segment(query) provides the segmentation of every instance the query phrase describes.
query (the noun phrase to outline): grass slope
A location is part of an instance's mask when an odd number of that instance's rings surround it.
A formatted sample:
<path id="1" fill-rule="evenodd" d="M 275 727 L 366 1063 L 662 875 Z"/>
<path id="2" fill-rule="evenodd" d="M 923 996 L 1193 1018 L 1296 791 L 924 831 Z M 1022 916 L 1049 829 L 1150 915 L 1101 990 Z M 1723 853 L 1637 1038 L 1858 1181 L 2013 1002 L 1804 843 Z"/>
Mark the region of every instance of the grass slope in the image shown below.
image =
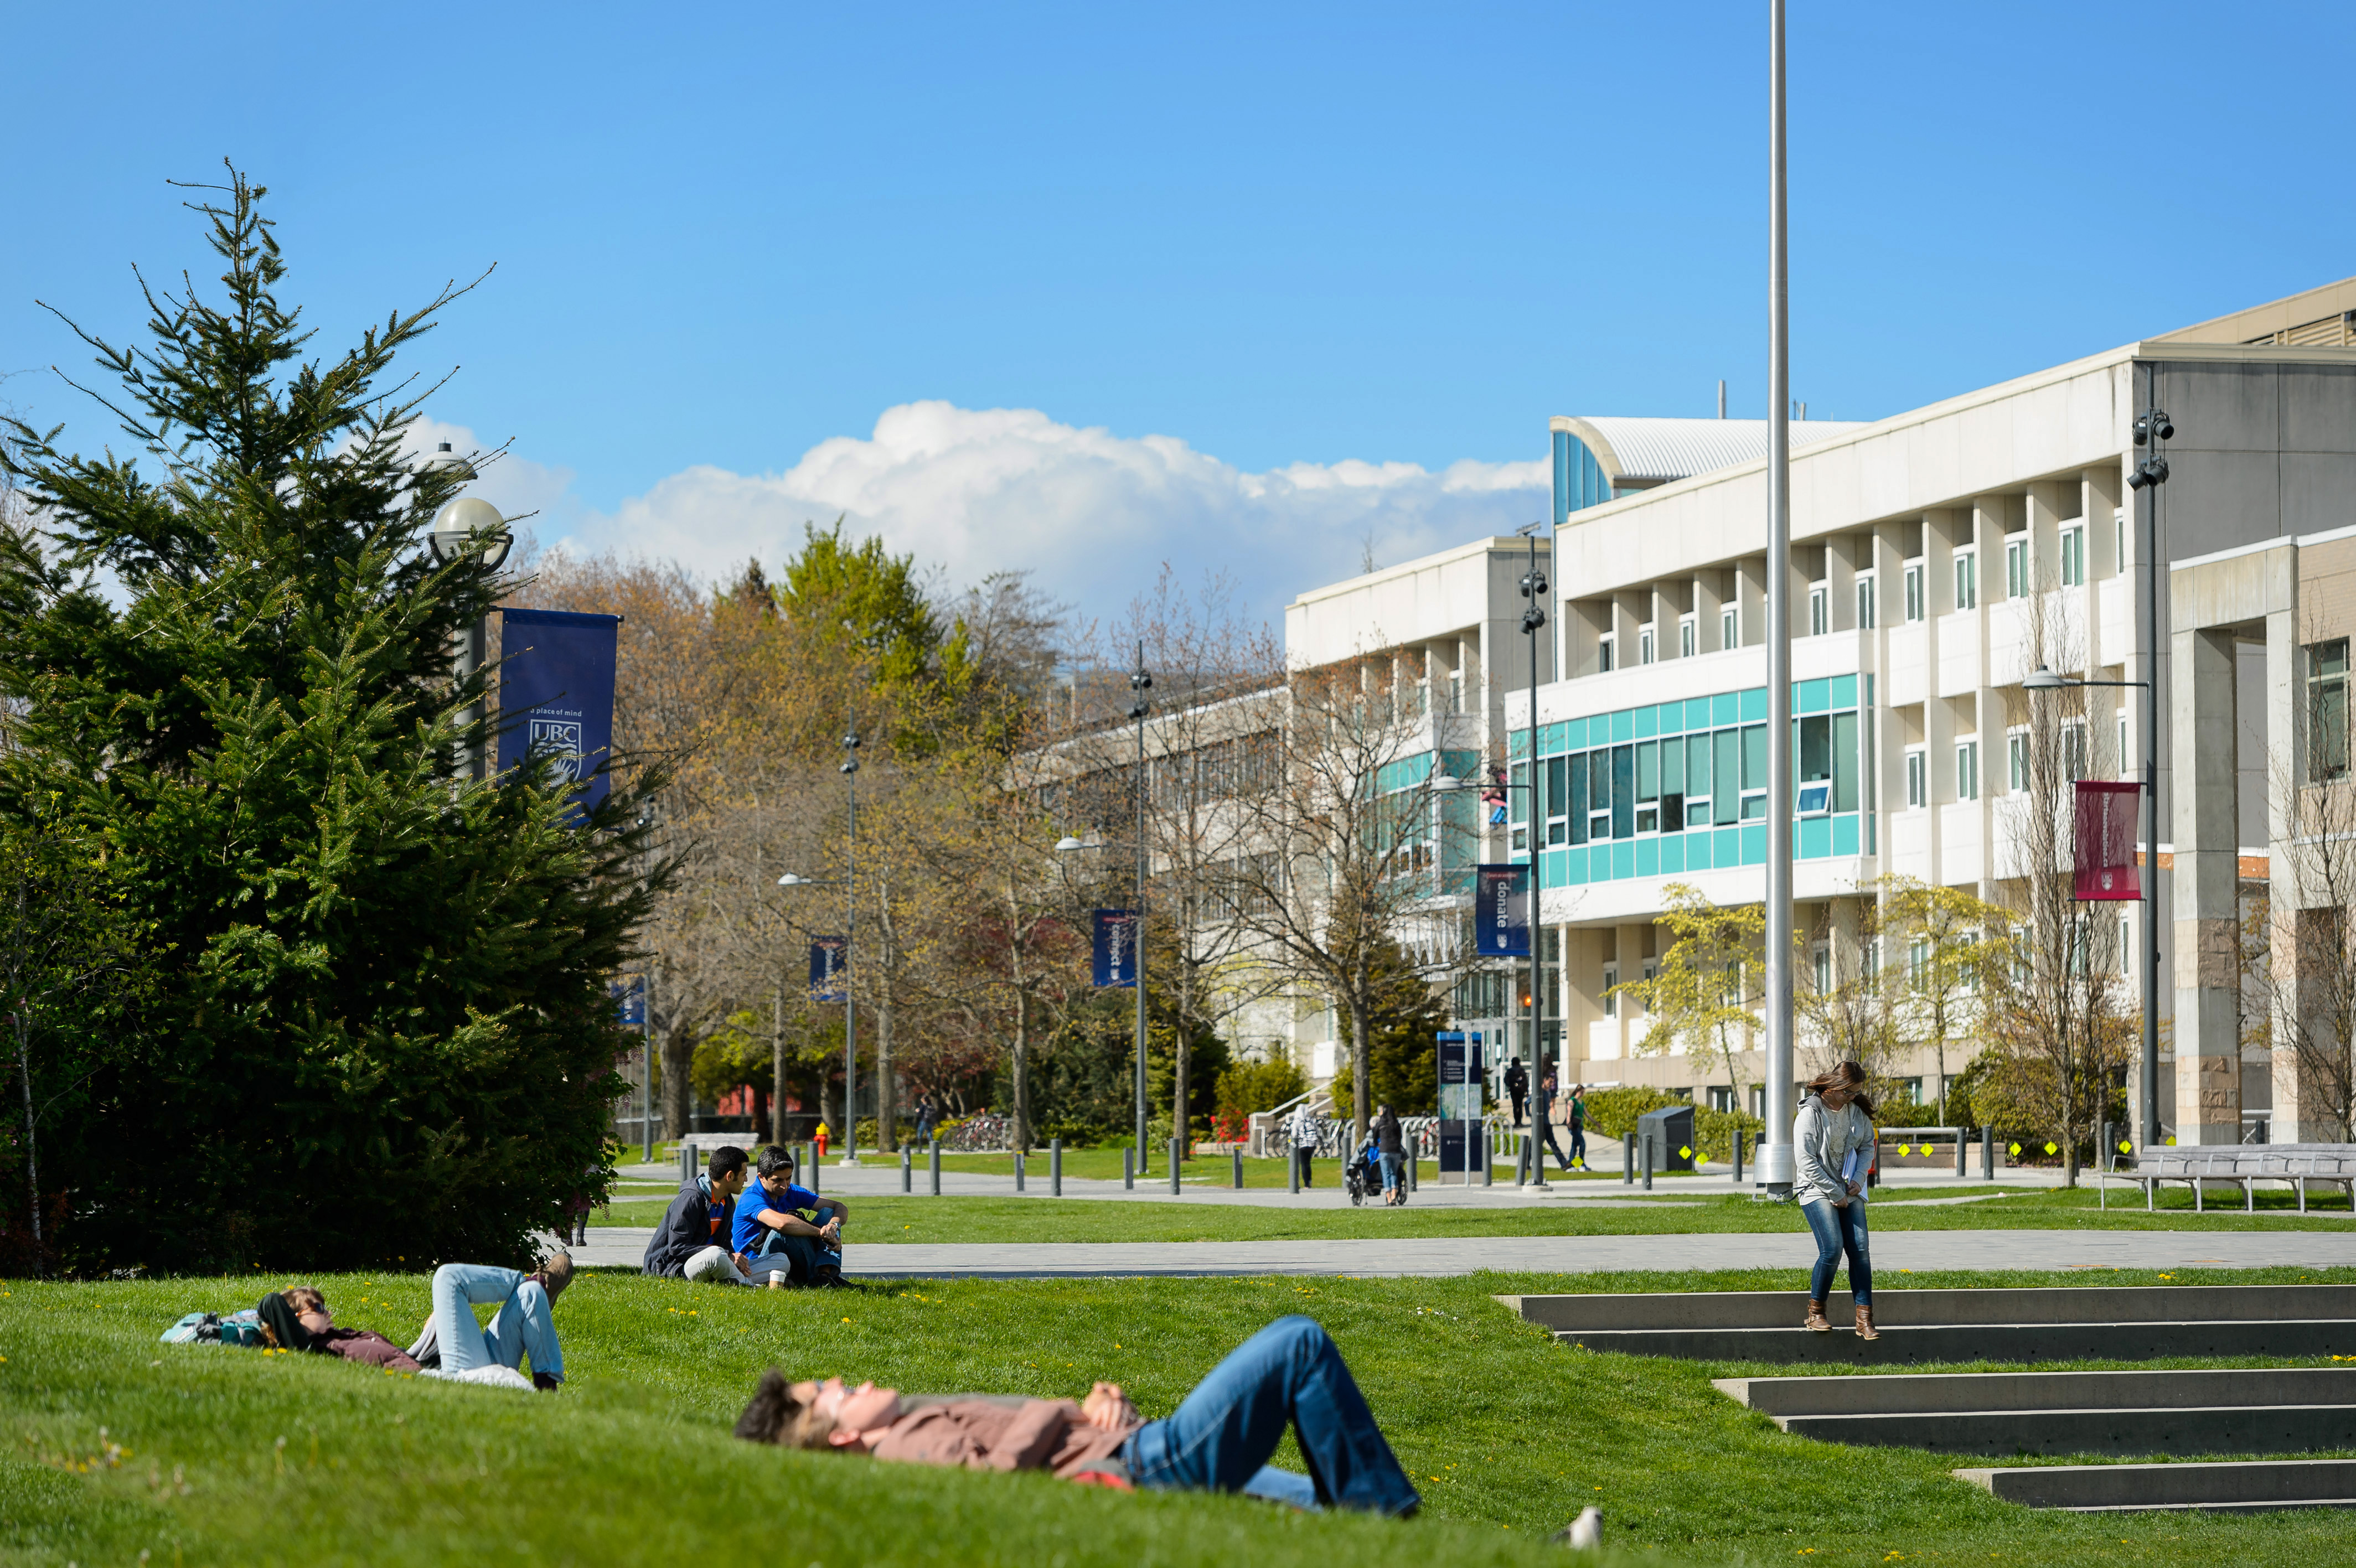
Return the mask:
<path id="1" fill-rule="evenodd" d="M 1434 1236 L 1603 1235 L 1739 1232 L 1806 1233 L 1806 1224 L 1795 1206 L 1761 1203 L 1743 1196 L 1665 1193 L 1637 1206 L 1593 1207 L 1577 1200 L 1491 1208 L 1417 1206 L 1351 1208 L 1340 1192 L 1328 1192 L 1329 1208 L 1296 1208 L 1035 1197 L 852 1197 L 854 1242 L 1162 1242 L 1375 1238 Z M 2300 1214 L 2260 1208 L 2257 1213 L 2097 1208 L 2095 1193 L 2053 1189 L 2008 1189 L 2007 1195 L 1964 1205 L 1923 1202 L 1894 1190 L 1873 1201 L 1871 1221 L 1876 1232 L 1915 1230 L 2348 1231 L 2352 1223 L 2345 1211 Z M 662 1217 L 661 1202 L 624 1202 L 593 1215 L 594 1222 L 651 1227 Z M 1939 1199 L 1993 1189 L 1960 1186 L 1922 1194 Z"/>
<path id="2" fill-rule="evenodd" d="M 1950 1478 L 1952 1460 L 1901 1450 L 1842 1450 L 1788 1436 L 1708 1387 L 1719 1368 L 1570 1351 L 1505 1314 L 1491 1294 L 1559 1285 L 1554 1279 L 953 1282 L 852 1293 L 735 1292 L 592 1273 L 559 1306 L 573 1385 L 553 1397 L 442 1386 L 311 1358 L 155 1344 L 155 1336 L 183 1310 L 242 1305 L 276 1282 L 256 1278 L 11 1287 L 0 1299 L 0 1561 L 14 1563 L 440 1563 L 468 1557 L 588 1563 L 680 1562 L 709 1552 L 806 1563 L 1431 1563 L 1472 1565 L 1562 1561 L 1543 1538 L 1585 1501 L 1604 1506 L 1616 1543 L 1692 1563 L 2083 1563 L 2349 1560 L 2345 1520 L 2332 1516 L 2083 1518 L 2019 1510 Z M 1428 1505 L 1419 1522 L 1295 1516 L 1235 1499 L 1102 1495 L 1036 1477 L 975 1476 L 748 1448 L 726 1431 L 761 1367 L 871 1376 L 905 1387 L 1077 1394 L 1097 1375 L 1125 1381 L 1148 1413 L 1164 1413 L 1234 1342 L 1287 1311 L 1308 1311 L 1335 1333 Z M 423 1278 L 326 1279 L 338 1318 L 405 1337 L 425 1312 Z M 1764 1275 L 1616 1277 L 1611 1288 L 1759 1288 Z M 1917 1276 L 1910 1284 L 2083 1283 L 2083 1276 Z M 2204 1274 L 2201 1282 L 2328 1277 L 2316 1271 Z"/>

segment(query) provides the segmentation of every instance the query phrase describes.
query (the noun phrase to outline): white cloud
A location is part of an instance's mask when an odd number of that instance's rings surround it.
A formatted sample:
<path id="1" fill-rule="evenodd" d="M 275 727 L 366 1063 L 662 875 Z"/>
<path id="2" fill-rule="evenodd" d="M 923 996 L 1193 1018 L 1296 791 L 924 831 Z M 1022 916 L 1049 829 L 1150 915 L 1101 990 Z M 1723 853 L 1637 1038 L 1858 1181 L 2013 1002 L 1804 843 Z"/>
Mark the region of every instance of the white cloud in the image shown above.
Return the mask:
<path id="1" fill-rule="evenodd" d="M 1348 461 L 1247 473 L 1167 435 L 1130 438 L 1060 423 L 1036 410 L 972 410 L 926 400 L 885 410 L 871 436 L 826 439 L 781 474 L 745 475 L 702 464 L 672 475 L 608 514 L 566 511 L 552 495 L 533 502 L 567 525 L 540 524 L 538 538 L 561 548 L 674 559 L 713 581 L 733 575 L 749 557 L 773 566 L 798 545 L 805 521 L 827 527 L 841 514 L 852 534 L 880 533 L 891 549 L 945 569 L 951 583 L 969 583 L 993 571 L 1026 568 L 1049 593 L 1099 613 L 1123 608 L 1167 560 L 1186 578 L 1221 568 L 1234 573 L 1246 603 L 1273 619 L 1296 593 L 1356 572 L 1368 540 L 1377 562 L 1392 564 L 1543 517 L 1547 507 L 1547 463 L 1455 463 L 1435 474 L 1413 464 Z M 520 471 L 519 493 L 569 476 L 509 458 Z"/>

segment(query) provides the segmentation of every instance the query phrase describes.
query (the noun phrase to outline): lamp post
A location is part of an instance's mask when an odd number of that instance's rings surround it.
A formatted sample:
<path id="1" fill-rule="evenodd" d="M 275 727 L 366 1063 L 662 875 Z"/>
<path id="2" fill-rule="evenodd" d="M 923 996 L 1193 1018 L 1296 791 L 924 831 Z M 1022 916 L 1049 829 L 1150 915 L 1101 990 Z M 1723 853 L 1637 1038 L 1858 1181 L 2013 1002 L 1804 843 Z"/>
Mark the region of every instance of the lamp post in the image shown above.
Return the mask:
<path id="1" fill-rule="evenodd" d="M 852 929 L 855 923 L 856 876 L 856 775 L 860 767 L 857 753 L 862 739 L 854 729 L 841 738 L 847 757 L 838 770 L 846 777 L 848 811 L 847 821 L 846 877 L 839 880 L 804 878 L 789 871 L 779 877 L 777 886 L 787 888 L 841 886 L 846 890 L 846 922 L 843 941 L 843 988 L 846 1040 L 844 1064 L 845 1086 L 843 1111 L 845 1125 L 842 1131 L 843 1166 L 858 1167 L 856 1134 L 856 1006 L 850 977 Z M 782 1084 L 775 1087 L 782 1094 Z"/>
<path id="2" fill-rule="evenodd" d="M 1797 1174 L 1792 1139 L 1794 1076 L 1793 892 L 1794 810 L 1792 763 L 1790 563 L 1788 192 L 1786 172 L 1786 0 L 1770 0 L 1770 336 L 1767 542 L 1767 794 L 1766 902 L 1766 1080 L 1757 1181 L 1769 1195 L 1789 1197 Z"/>
<path id="3" fill-rule="evenodd" d="M 1135 723 L 1136 749 L 1135 801 L 1136 859 L 1132 951 L 1136 975 L 1134 1039 L 1134 1136 L 1139 1170 L 1142 1171 L 1147 1156 L 1149 1126 L 1147 1058 L 1147 1001 L 1144 964 L 1148 859 L 1145 816 L 1148 792 L 1145 770 L 1145 720 L 1151 712 L 1151 676 L 1144 666 L 1141 641 L 1138 648 L 1138 663 L 1129 680 L 1135 698 L 1127 716 Z M 1067 835 L 1054 846 L 1059 853 L 1073 853 L 1098 846 Z M 1183 1148 L 1187 1128 L 1179 1123 L 1183 1108 L 1173 1106 L 1173 1131 Z"/>
<path id="4" fill-rule="evenodd" d="M 2158 1041 L 2159 932 L 2158 911 L 2158 850 L 2159 817 L 2157 770 L 2158 720 L 2157 667 L 2162 635 L 2158 610 L 2159 552 L 2158 507 L 2159 489 L 2169 478 L 2169 464 L 2161 447 L 2176 433 L 2169 415 L 2157 406 L 2147 406 L 2133 423 L 2133 443 L 2137 447 L 2150 446 L 2151 455 L 2138 462 L 2127 479 L 2131 489 L 2140 499 L 2146 530 L 2140 558 L 2145 573 L 2147 679 L 2144 684 L 2147 778 L 2148 900 L 2144 944 L 2145 1001 L 2139 1083 L 2145 1147 L 2158 1147 L 2161 1125 L 2158 1070 Z"/>
<path id="5" fill-rule="evenodd" d="M 471 555 L 479 555 L 486 569 L 496 571 L 504 564 L 513 543 L 504 517 L 494 505 L 476 497 L 460 497 L 444 504 L 434 516 L 427 535 L 428 550 L 435 563 L 447 566 Z M 477 676 L 487 660 L 487 617 L 478 617 L 454 639 L 454 679 L 461 686 Z M 463 773 L 477 782 L 487 776 L 487 759 L 479 732 L 486 708 L 479 699 L 466 707 L 464 716 L 471 737 L 466 745 Z M 469 460 L 454 453 L 450 443 L 441 443 L 436 452 L 418 465 L 419 474 L 448 474 L 468 482 L 479 475 Z"/>
<path id="6" fill-rule="evenodd" d="M 2143 787 L 2150 851 L 2141 891 L 2146 933 L 2143 970 L 2143 1061 L 2138 1088 L 2143 1105 L 2146 1147 L 2158 1146 L 2157 1013 L 2158 1001 L 2156 728 L 2146 725 Z M 2147 706 L 2154 700 L 2156 680 L 2089 680 L 2060 676 L 2042 665 L 2020 682 L 2025 691 L 2042 692 L 2075 688 L 2141 688 L 2145 693 Z"/>

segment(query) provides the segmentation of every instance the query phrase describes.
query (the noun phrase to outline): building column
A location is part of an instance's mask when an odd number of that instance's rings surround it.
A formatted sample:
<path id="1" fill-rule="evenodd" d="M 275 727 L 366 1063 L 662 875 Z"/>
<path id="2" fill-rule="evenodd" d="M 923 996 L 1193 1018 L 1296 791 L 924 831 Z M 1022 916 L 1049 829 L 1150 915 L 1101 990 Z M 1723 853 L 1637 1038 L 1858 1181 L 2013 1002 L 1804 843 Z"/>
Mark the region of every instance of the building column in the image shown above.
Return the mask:
<path id="1" fill-rule="evenodd" d="M 2329 1104 L 2312 1072 L 2303 1071 L 2294 1032 L 2300 1020 L 2316 1017 L 2319 976 L 2308 955 L 2337 950 L 2332 939 L 2344 913 L 2308 888 L 2299 856 L 2298 794 L 2305 775 L 2304 737 L 2297 731 L 2300 653 L 2295 609 L 2271 611 L 2266 617 L 2266 728 L 2270 769 L 2267 785 L 2269 905 L 2269 955 L 2275 1009 L 2271 1040 L 2269 1142 L 2336 1142 L 2341 1130 L 2324 1105 Z"/>
<path id="2" fill-rule="evenodd" d="M 2175 787 L 2172 808 L 2178 1143 L 2237 1145 L 2241 1136 L 2241 1059 L 2239 1036 L 2238 874 L 2235 720 L 2236 638 L 2228 629 L 2195 629 L 2173 634 L 2169 698 Z"/>

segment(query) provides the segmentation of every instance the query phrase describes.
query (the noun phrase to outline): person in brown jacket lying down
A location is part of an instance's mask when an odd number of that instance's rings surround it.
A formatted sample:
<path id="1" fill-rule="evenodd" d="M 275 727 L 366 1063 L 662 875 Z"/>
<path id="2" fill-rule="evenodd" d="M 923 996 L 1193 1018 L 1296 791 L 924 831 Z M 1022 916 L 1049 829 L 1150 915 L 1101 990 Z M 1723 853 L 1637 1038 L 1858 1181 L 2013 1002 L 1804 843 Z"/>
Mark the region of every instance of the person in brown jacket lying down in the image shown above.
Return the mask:
<path id="1" fill-rule="evenodd" d="M 337 1327 L 333 1322 L 321 1293 L 313 1286 L 299 1285 L 264 1296 L 256 1310 L 267 1341 L 276 1348 L 341 1356 L 348 1360 L 405 1371 L 420 1371 L 419 1364 L 399 1346 L 374 1331 Z"/>
<path id="2" fill-rule="evenodd" d="M 1341 1506 L 1406 1518 L 1420 1505 L 1329 1335 L 1311 1318 L 1296 1316 L 1279 1319 L 1247 1340 L 1208 1374 L 1167 1419 L 1144 1421 L 1117 1384 L 1098 1382 L 1084 1403 L 987 1395 L 917 1396 L 864 1382 L 850 1388 L 840 1378 L 788 1383 L 777 1369 L 767 1371 L 734 1429 L 745 1440 L 900 1461 L 996 1470 L 1043 1469 L 1067 1479 L 1129 1489 L 1209 1489 L 1262 1497 L 1303 1508 Z M 1267 1464 L 1289 1425 L 1295 1433 L 1311 1474 L 1282 1471 Z"/>

